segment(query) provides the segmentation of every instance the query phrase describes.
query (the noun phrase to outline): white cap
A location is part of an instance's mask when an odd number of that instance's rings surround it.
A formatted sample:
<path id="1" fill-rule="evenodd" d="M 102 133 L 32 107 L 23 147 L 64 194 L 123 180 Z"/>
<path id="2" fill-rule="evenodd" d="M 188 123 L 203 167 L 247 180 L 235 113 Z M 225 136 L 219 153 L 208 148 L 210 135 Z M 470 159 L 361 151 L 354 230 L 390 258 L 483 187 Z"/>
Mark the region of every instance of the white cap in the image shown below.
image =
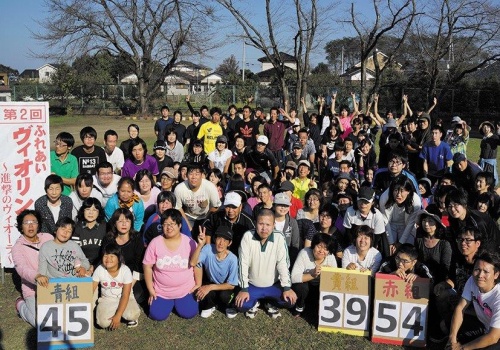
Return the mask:
<path id="1" fill-rule="evenodd" d="M 267 145 L 269 141 L 268 142 L 268 138 L 264 135 L 260 135 L 257 139 L 257 143 L 262 143 Z"/>
<path id="2" fill-rule="evenodd" d="M 279 193 L 275 195 L 274 200 L 274 204 L 276 205 L 280 205 L 291 206 L 291 200 L 287 193 Z"/>
<path id="3" fill-rule="evenodd" d="M 238 194 L 235 192 L 230 192 L 226 194 L 224 202 L 224 206 L 232 205 L 236 207 L 238 207 L 241 205 L 242 197 Z"/>

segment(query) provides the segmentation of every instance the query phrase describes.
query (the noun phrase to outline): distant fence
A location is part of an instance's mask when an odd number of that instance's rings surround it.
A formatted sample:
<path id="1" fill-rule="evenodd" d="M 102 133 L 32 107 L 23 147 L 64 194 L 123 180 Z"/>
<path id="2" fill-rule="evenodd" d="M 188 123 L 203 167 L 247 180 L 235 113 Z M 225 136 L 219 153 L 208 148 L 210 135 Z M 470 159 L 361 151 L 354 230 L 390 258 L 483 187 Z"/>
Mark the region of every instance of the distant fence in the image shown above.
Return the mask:
<path id="1" fill-rule="evenodd" d="M 138 100 L 138 88 L 134 85 L 95 85 L 77 88 L 70 92 L 62 93 L 56 86 L 45 84 L 36 84 L 22 85 L 11 85 L 13 101 L 20 101 L 49 100 L 52 113 L 60 114 L 70 108 L 72 113 L 81 114 L 122 115 L 128 115 L 137 113 Z M 446 119 L 453 115 L 459 115 L 474 122 L 486 119 L 500 119 L 500 87 L 496 89 L 450 89 L 440 98 L 433 114 Z M 215 85 L 210 87 L 209 91 L 191 95 L 191 103 L 196 110 L 203 105 L 220 107 L 225 111 L 229 105 L 234 104 L 241 108 L 249 97 L 253 98 L 252 106 L 260 106 L 267 109 L 273 106 L 280 106 L 281 102 L 278 86 L 247 85 L 243 86 L 229 85 Z M 416 88 L 404 88 L 397 86 L 388 86 L 381 90 L 379 102 L 379 111 L 382 115 L 387 109 L 401 114 L 401 98 L 403 94 L 408 94 L 410 104 L 413 110 L 428 105 L 425 90 Z M 357 86 L 345 84 L 340 86 L 309 87 L 308 106 L 309 111 L 317 109 L 315 102 L 318 95 L 326 96 L 328 105 L 333 91 L 337 91 L 337 106 L 344 104 L 351 108 L 350 91 L 360 91 Z M 162 105 L 168 104 L 172 111 L 178 109 L 187 113 L 185 98 L 190 88 L 186 88 L 184 94 L 182 89 L 176 88 L 176 93 L 171 93 L 170 89 L 163 89 L 149 102 L 150 111 L 158 114 Z M 295 86 L 290 86 L 289 90 L 291 106 L 297 106 Z"/>

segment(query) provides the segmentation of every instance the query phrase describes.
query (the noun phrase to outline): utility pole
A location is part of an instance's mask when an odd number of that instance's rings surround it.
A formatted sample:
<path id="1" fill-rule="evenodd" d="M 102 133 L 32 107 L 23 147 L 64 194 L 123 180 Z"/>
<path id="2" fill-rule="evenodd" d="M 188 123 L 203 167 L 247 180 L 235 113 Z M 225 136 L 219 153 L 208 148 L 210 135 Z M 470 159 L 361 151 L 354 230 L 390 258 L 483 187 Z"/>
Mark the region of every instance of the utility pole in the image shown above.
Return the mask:
<path id="1" fill-rule="evenodd" d="M 245 81 L 245 77 L 246 57 L 246 44 L 244 40 L 243 42 L 243 56 L 242 63 L 242 79 L 243 83 Z"/>

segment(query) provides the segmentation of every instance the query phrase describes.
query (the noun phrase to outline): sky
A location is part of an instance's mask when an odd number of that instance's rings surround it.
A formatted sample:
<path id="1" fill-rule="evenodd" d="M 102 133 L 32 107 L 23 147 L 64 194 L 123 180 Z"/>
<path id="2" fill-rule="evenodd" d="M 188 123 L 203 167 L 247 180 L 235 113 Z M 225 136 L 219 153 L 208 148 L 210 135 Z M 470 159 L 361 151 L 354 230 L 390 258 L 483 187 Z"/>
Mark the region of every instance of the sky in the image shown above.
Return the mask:
<path id="1" fill-rule="evenodd" d="M 44 47 L 32 37 L 31 31 L 36 32 L 43 30 L 37 22 L 42 20 L 48 16 L 42 0 L 0 0 L 0 13 L 2 13 L 2 28 L 8 28 L 0 36 L 0 63 L 18 70 L 20 74 L 24 69 L 36 69 L 47 63 L 52 63 L 34 56 L 31 52 L 43 52 Z M 200 63 L 214 69 L 226 58 L 234 54 L 241 68 L 243 59 L 243 42 L 235 39 L 224 40 L 225 44 L 218 48 L 209 58 L 203 57 L 198 57 L 190 60 L 195 63 Z M 251 46 L 246 46 L 246 68 L 256 72 L 260 71 L 260 63 L 256 60 L 264 55 L 261 52 Z M 313 66 L 322 61 L 326 61 L 323 43 L 312 55 L 312 62 Z M 252 5 L 253 10 L 263 7 L 263 0 L 253 0 Z M 227 33 L 221 33 L 229 38 L 234 38 L 235 29 L 226 29 Z M 353 0 L 360 5 L 364 5 L 370 0 Z M 352 1 L 344 1 L 340 3 L 343 8 Z M 339 37 L 346 32 L 331 36 L 331 38 Z M 261 14 L 255 18 L 264 18 Z M 327 3 L 331 0 L 321 0 Z"/>

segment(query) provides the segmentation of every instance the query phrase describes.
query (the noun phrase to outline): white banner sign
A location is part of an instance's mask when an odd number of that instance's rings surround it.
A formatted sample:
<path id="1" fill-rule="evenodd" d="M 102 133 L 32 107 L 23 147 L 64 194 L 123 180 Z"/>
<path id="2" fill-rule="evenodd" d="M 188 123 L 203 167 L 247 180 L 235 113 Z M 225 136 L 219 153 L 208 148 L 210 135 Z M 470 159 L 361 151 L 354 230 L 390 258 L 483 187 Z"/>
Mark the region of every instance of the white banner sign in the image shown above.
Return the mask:
<path id="1" fill-rule="evenodd" d="M 11 249 L 20 234 L 16 227 L 16 217 L 23 209 L 33 209 L 35 200 L 45 194 L 44 187 L 45 178 L 50 174 L 49 102 L 0 102 L 0 139 L 2 143 L 0 149 L 0 176 L 1 196 L 0 219 L 1 224 L 0 239 L 0 257 L 2 267 L 14 267 L 11 255 Z"/>

